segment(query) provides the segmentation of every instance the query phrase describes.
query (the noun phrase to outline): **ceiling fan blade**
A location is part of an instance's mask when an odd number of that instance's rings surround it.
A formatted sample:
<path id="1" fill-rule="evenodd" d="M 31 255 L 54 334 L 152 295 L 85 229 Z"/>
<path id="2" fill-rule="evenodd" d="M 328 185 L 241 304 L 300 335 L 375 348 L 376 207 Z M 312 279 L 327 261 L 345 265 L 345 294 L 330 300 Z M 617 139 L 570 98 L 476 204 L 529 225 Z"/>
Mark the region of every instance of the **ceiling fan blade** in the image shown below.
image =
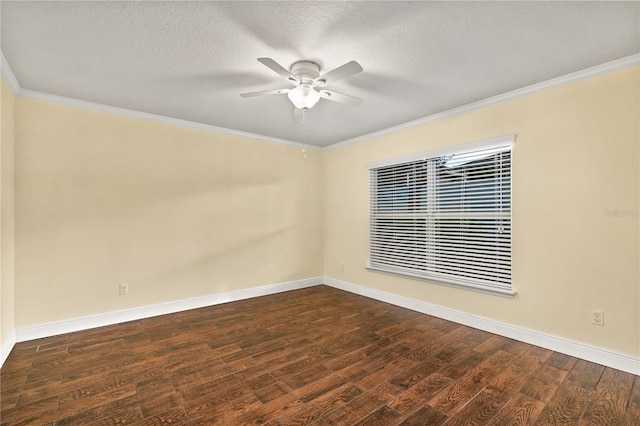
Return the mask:
<path id="1" fill-rule="evenodd" d="M 321 90 L 318 92 L 322 98 L 353 106 L 359 106 L 363 101 L 363 99 L 333 91 L 325 90 Z"/>
<path id="2" fill-rule="evenodd" d="M 246 93 L 240 94 L 241 97 L 250 97 L 266 95 L 282 94 L 286 94 L 291 90 L 287 88 L 284 89 L 281 89 L 262 91 Z"/>
<path id="3" fill-rule="evenodd" d="M 355 61 L 351 61 L 347 63 L 324 74 L 320 76 L 315 80 L 316 84 L 321 85 L 326 85 L 345 78 L 363 71 L 363 69 L 361 65 Z"/>
<path id="4" fill-rule="evenodd" d="M 274 60 L 270 58 L 258 58 L 257 60 L 278 74 L 284 77 L 293 83 L 299 82 L 299 80 L 288 70 L 283 67 Z"/>

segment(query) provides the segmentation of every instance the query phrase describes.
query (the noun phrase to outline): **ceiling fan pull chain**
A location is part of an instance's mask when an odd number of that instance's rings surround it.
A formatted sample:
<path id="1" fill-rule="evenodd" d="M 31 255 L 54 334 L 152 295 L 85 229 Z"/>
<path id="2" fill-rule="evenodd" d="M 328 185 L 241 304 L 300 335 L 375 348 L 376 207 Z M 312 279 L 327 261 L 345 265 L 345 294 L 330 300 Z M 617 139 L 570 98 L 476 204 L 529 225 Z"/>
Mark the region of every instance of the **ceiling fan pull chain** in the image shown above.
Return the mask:
<path id="1" fill-rule="evenodd" d="M 302 131 L 303 135 L 302 142 L 303 143 L 302 150 L 303 155 L 305 159 L 307 158 L 306 149 L 306 120 L 307 108 L 303 109 L 302 110 Z"/>

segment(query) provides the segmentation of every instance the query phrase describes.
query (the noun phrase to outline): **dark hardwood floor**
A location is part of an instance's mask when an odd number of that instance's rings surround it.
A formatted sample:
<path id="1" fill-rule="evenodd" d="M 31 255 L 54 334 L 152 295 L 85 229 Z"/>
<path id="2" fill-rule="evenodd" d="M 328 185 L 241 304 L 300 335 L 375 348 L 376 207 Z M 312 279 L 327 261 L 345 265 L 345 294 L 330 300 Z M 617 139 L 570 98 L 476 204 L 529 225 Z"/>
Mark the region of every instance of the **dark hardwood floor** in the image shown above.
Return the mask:
<path id="1" fill-rule="evenodd" d="M 232 425 L 255 424 L 278 425 L 508 425 L 640 425 L 640 377 L 537 347 L 324 286 L 320 286 L 17 344 L 1 370 L 1 425 L 161 425 Z"/>

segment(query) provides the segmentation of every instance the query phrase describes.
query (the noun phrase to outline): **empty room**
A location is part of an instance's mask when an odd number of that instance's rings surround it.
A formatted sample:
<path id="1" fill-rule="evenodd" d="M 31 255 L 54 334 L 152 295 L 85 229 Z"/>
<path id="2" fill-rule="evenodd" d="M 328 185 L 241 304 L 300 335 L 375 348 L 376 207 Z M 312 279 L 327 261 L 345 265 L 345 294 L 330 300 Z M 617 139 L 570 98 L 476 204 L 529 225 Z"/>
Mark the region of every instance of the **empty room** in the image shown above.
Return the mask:
<path id="1" fill-rule="evenodd" d="M 0 425 L 443 425 L 640 425 L 640 2 L 244 1 L 0 1 L 1 96 L 0 188 Z"/>

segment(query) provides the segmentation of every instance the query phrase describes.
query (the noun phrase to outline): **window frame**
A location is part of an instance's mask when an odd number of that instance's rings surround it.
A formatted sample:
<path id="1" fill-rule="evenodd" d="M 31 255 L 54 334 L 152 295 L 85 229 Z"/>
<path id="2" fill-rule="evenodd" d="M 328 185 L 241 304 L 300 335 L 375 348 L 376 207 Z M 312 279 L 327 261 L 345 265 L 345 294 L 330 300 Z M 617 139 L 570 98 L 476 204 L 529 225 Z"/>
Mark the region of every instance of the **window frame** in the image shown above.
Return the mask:
<path id="1" fill-rule="evenodd" d="M 508 216 L 509 226 L 511 226 L 513 193 L 512 188 L 512 162 L 513 145 L 516 138 L 516 134 L 508 134 L 502 136 L 491 138 L 399 157 L 372 162 L 368 164 L 370 178 L 369 230 L 369 250 L 366 269 L 370 271 L 429 282 L 506 297 L 514 297 L 516 293 L 513 287 L 512 274 L 509 280 L 509 288 L 506 288 L 502 283 L 500 287 L 475 282 L 468 278 L 458 278 L 450 274 L 427 272 L 420 273 L 417 268 L 415 273 L 405 269 L 399 270 L 372 265 L 372 247 L 374 234 L 374 221 L 383 216 L 376 206 L 375 213 L 379 215 L 375 217 L 373 203 L 378 201 L 380 193 L 372 178 L 374 170 L 383 168 L 396 166 L 449 156 L 459 155 L 476 151 L 504 148 L 511 152 L 509 168 L 509 201 Z M 511 275 L 513 257 L 512 250 L 513 234 L 509 232 L 509 270 Z M 436 239 L 426 240 L 426 246 L 439 244 Z M 502 217 L 508 213 L 501 213 L 500 217 L 496 215 L 493 220 Z M 425 186 L 428 188 L 434 188 L 434 184 Z M 427 256 L 427 248 L 425 248 L 425 259 Z M 438 191 L 434 189 L 427 189 L 427 191 Z M 426 221 L 435 220 L 427 217 Z"/>

